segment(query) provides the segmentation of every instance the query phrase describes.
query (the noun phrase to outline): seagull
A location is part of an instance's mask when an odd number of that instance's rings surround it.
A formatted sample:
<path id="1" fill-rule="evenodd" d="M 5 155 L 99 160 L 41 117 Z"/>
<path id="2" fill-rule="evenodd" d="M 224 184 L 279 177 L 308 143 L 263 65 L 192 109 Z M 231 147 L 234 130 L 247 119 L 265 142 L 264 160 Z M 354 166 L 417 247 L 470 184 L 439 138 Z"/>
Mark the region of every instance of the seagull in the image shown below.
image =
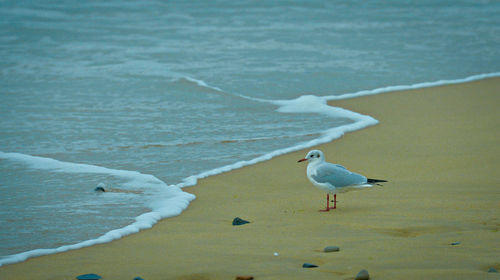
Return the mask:
<path id="1" fill-rule="evenodd" d="M 298 160 L 298 162 L 308 161 L 307 170 L 307 176 L 311 183 L 320 189 L 327 192 L 327 204 L 326 209 L 319 211 L 325 212 L 331 209 L 336 209 L 336 193 L 346 192 L 346 191 L 363 188 L 370 187 L 374 185 L 380 185 L 377 183 L 387 182 L 386 180 L 370 179 L 362 175 L 350 171 L 340 165 L 326 162 L 323 152 L 319 150 L 310 150 L 305 158 Z M 330 193 L 334 195 L 334 207 L 329 206 L 330 201 L 329 197 Z"/>

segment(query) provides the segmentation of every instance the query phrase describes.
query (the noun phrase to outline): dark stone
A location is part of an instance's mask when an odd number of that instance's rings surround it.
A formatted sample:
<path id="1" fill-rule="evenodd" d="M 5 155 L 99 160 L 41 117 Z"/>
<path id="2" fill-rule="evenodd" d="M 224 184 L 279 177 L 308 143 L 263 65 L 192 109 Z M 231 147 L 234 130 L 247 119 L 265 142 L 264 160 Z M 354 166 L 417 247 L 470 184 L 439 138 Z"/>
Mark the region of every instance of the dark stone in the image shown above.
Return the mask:
<path id="1" fill-rule="evenodd" d="M 252 276 L 238 276 L 237 275 L 236 280 L 252 280 L 255 278 Z"/>
<path id="2" fill-rule="evenodd" d="M 462 243 L 458 242 L 454 242 L 450 244 L 454 246 L 456 245 L 460 245 Z"/>
<path id="3" fill-rule="evenodd" d="M 498 273 L 498 272 L 495 268 L 491 267 L 488 271 L 488 273 Z"/>
<path id="4" fill-rule="evenodd" d="M 355 278 L 355 280 L 369 280 L 370 277 L 368 271 L 364 269 L 360 270 L 362 271 L 359 271 Z"/>
<path id="5" fill-rule="evenodd" d="M 76 279 L 81 280 L 97 280 L 102 278 L 102 277 L 96 274 L 86 274 L 78 276 L 77 275 Z"/>
<path id="6" fill-rule="evenodd" d="M 235 218 L 234 219 L 232 223 L 233 226 L 236 226 L 246 224 L 251 222 L 242 219 L 238 217 L 237 217 Z"/>
<path id="7" fill-rule="evenodd" d="M 140 277 L 136 277 L 132 280 L 144 280 L 144 279 Z"/>
<path id="8" fill-rule="evenodd" d="M 96 192 L 106 192 L 104 188 L 99 186 L 100 187 L 97 187 L 93 190 Z"/>
<path id="9" fill-rule="evenodd" d="M 340 250 L 341 249 L 337 246 L 328 246 L 324 248 L 324 252 L 336 252 Z"/>
<path id="10" fill-rule="evenodd" d="M 305 268 L 313 268 L 318 267 L 317 265 L 309 263 L 304 263 L 302 267 Z"/>

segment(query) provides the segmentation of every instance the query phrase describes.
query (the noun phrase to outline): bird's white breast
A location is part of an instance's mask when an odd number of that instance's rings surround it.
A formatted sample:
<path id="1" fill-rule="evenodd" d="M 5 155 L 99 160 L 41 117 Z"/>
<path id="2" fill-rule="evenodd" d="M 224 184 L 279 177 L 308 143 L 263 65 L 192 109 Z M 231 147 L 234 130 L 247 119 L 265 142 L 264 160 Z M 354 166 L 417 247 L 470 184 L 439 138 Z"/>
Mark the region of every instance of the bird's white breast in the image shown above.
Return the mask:
<path id="1" fill-rule="evenodd" d="M 317 174 L 317 164 L 313 164 L 315 163 L 311 164 L 308 164 L 307 169 L 307 176 L 310 182 L 317 187 L 322 190 L 331 193 L 335 193 L 335 186 L 332 185 L 328 183 L 320 183 L 314 180 L 312 176 L 316 176 Z"/>

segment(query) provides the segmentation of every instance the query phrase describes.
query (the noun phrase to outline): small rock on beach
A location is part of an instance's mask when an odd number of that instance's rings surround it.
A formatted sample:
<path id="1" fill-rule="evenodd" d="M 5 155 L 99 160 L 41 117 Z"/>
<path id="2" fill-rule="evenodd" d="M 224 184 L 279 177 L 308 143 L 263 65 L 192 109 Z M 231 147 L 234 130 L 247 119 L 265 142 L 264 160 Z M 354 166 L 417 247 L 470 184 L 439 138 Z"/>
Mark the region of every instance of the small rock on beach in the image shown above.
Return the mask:
<path id="1" fill-rule="evenodd" d="M 370 277 L 368 271 L 364 269 L 360 270 L 362 271 L 359 271 L 355 278 L 355 280 L 369 280 Z"/>
<path id="2" fill-rule="evenodd" d="M 84 275 L 77 276 L 76 279 L 81 280 L 97 280 L 102 278 L 102 277 L 96 274 L 82 274 Z"/>
<path id="3" fill-rule="evenodd" d="M 313 268 L 318 267 L 317 265 L 309 263 L 304 263 L 302 267 L 305 268 Z"/>
<path id="4" fill-rule="evenodd" d="M 236 280 L 252 280 L 255 278 L 252 276 L 238 276 L 237 275 Z"/>
<path id="5" fill-rule="evenodd" d="M 233 226 L 241 225 L 246 224 L 251 222 L 242 219 L 238 217 L 237 217 L 235 218 L 234 219 L 232 223 Z"/>
<path id="6" fill-rule="evenodd" d="M 337 246 L 328 246 L 324 248 L 324 252 L 336 252 L 340 250 L 341 249 Z"/>
<path id="7" fill-rule="evenodd" d="M 489 267 L 488 273 L 498 273 L 498 272 L 495 268 L 491 267 L 490 269 Z"/>

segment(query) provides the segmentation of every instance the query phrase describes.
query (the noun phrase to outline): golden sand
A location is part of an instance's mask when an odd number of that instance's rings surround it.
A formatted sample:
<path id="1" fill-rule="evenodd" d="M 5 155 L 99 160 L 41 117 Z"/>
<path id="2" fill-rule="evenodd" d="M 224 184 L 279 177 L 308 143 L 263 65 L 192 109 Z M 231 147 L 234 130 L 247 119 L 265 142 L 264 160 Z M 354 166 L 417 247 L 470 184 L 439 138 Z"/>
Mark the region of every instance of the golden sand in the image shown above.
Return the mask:
<path id="1" fill-rule="evenodd" d="M 308 151 L 292 153 L 262 163 L 201 180 L 198 185 L 187 190 L 198 197 L 181 216 L 161 221 L 151 229 L 110 243 L 58 254 L 34 258 L 22 263 L 0 267 L 0 279 L 74 279 L 79 274 L 96 273 L 107 279 L 132 279 L 138 275 L 146 280 L 163 279 L 234 279 L 238 275 L 251 275 L 258 279 L 352 279 L 362 269 L 367 269 L 372 279 L 500 279 L 500 274 L 486 272 L 491 266 L 500 271 L 500 144 L 500 77 L 467 83 L 391 93 L 334 102 L 330 104 L 372 116 L 381 121 L 379 125 L 349 134 L 331 143 L 315 147 L 324 151 L 328 161 L 342 164 L 351 170 L 371 177 L 390 180 L 384 186 L 337 195 L 338 209 L 324 213 L 317 211 L 325 206 L 325 194 L 308 183 L 305 172 L 306 165 L 297 163 Z M 232 226 L 231 222 L 237 216 L 252 222 L 241 226 Z M 330 245 L 340 246 L 340 252 L 323 253 L 323 248 Z M 318 268 L 301 268 L 304 262 L 316 264 Z"/>

